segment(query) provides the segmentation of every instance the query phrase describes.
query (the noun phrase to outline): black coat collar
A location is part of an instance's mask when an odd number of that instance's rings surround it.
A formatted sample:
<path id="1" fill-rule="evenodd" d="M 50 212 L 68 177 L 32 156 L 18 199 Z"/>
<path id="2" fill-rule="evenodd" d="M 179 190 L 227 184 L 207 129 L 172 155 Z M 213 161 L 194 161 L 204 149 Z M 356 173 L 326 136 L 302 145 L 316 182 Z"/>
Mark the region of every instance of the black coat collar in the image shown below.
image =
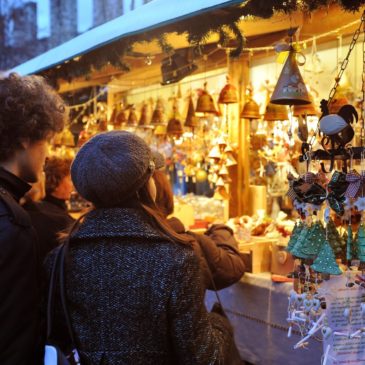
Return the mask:
<path id="1" fill-rule="evenodd" d="M 18 177 L 1 167 L 0 168 L 0 186 L 6 189 L 17 202 L 31 189 L 31 185 L 28 184 L 24 181 Z"/>

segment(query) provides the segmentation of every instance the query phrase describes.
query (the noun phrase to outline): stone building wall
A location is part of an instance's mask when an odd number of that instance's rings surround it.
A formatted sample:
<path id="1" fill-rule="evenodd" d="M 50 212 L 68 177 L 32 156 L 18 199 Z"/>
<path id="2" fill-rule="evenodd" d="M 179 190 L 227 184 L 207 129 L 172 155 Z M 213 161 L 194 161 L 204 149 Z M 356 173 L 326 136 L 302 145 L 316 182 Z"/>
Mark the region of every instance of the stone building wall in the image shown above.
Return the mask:
<path id="1" fill-rule="evenodd" d="M 78 35 L 77 18 L 77 0 L 50 0 L 50 36 L 42 39 L 37 38 L 37 0 L 0 0 L 0 70 L 7 70 L 73 38 Z M 95 27 L 124 14 L 153 0 L 93 0 L 93 12 L 92 27 Z"/>

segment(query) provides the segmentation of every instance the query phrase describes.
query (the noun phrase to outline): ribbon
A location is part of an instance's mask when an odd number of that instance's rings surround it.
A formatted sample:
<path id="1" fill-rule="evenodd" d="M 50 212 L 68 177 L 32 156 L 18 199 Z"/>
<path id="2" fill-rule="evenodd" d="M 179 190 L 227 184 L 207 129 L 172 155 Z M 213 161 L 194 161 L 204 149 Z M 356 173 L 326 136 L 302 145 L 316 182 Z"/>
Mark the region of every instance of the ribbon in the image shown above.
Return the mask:
<path id="1" fill-rule="evenodd" d="M 332 176 L 330 181 L 328 184 L 328 190 L 334 193 L 336 196 L 341 197 L 344 195 L 349 185 L 349 182 L 347 182 L 346 177 L 347 176 L 344 172 L 335 171 Z"/>
<path id="2" fill-rule="evenodd" d="M 361 175 L 355 170 L 351 170 L 346 176 L 346 180 L 349 184 L 345 193 L 345 196 L 351 198 L 355 198 L 358 194 L 360 189 L 364 183 L 365 181 L 365 173 L 363 172 L 362 171 Z"/>
<path id="3" fill-rule="evenodd" d="M 285 194 L 293 201 L 298 200 L 298 197 L 295 191 L 294 190 L 293 185 L 294 187 L 294 182 L 295 178 L 294 177 L 290 172 L 287 177 L 289 184 L 289 189 L 287 193 Z"/>

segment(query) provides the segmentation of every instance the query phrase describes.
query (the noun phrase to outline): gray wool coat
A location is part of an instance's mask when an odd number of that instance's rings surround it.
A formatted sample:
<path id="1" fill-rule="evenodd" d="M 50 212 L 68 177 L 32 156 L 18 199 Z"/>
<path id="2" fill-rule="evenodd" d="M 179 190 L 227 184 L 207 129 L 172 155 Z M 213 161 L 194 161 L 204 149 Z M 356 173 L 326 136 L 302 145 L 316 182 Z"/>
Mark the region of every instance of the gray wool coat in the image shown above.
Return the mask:
<path id="1" fill-rule="evenodd" d="M 72 236 L 66 263 L 66 293 L 70 315 L 83 365 L 150 365 L 179 365 L 197 365 L 224 364 L 224 359 L 232 343 L 232 331 L 227 321 L 222 317 L 214 313 L 207 313 L 203 301 L 204 292 L 198 260 L 190 247 L 168 241 L 150 224 L 149 219 L 142 211 L 136 208 L 112 208 L 94 210 L 88 214 L 76 233 Z M 61 347 L 67 342 L 62 325 L 63 320 L 59 305 L 56 309 L 56 320 L 59 324 L 52 337 Z M 49 274 L 55 255 L 53 251 L 44 264 Z"/>

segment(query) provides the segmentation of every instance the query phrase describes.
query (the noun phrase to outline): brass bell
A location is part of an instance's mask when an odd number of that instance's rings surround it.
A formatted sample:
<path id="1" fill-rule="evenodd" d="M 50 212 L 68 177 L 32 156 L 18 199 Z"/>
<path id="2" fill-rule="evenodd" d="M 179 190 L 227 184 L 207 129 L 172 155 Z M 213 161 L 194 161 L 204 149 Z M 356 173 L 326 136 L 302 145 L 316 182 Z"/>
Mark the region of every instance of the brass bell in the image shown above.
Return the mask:
<path id="1" fill-rule="evenodd" d="M 174 117 L 175 118 L 170 119 L 167 126 L 167 135 L 172 136 L 181 136 L 183 133 L 183 129 L 182 124 L 179 120 Z"/>
<path id="2" fill-rule="evenodd" d="M 255 119 L 260 119 L 260 114 L 259 105 L 253 100 L 252 95 L 252 90 L 253 89 L 249 88 L 249 92 L 247 100 L 245 103 L 240 115 L 240 118 L 252 120 Z"/>
<path id="3" fill-rule="evenodd" d="M 237 162 L 235 158 L 230 154 L 228 155 L 227 156 L 226 163 L 225 163 L 227 167 L 229 167 L 237 165 Z"/>
<path id="4" fill-rule="evenodd" d="M 151 124 L 155 125 L 159 125 L 164 124 L 164 119 L 162 102 L 163 101 L 159 100 L 156 102 L 156 106 L 153 112 L 151 120 Z"/>
<path id="5" fill-rule="evenodd" d="M 215 107 L 214 101 L 212 97 L 207 91 L 207 83 L 204 84 L 204 89 L 198 99 L 197 103 L 196 112 L 203 113 L 212 113 L 216 114 L 218 112 L 217 111 Z"/>
<path id="6" fill-rule="evenodd" d="M 294 105 L 309 104 L 310 100 L 306 86 L 300 73 L 296 58 L 296 52 L 292 46 L 290 48 L 288 57 L 285 63 L 280 75 L 273 93 L 271 97 L 271 103 L 275 104 L 286 105 Z"/>
<path id="7" fill-rule="evenodd" d="M 218 147 L 217 145 L 213 147 L 210 151 L 208 155 L 209 158 L 217 160 L 221 159 L 221 154 L 219 146 Z"/>
<path id="8" fill-rule="evenodd" d="M 319 114 L 318 113 L 315 107 L 313 98 L 311 94 L 309 94 L 310 104 L 302 105 L 294 105 L 293 110 L 293 114 L 295 117 L 304 116 L 316 116 Z"/>
<path id="9" fill-rule="evenodd" d="M 187 116 L 185 122 L 185 126 L 187 127 L 194 128 L 198 127 L 199 123 L 199 119 L 195 116 L 195 112 L 193 102 L 192 96 L 189 97 L 189 102 Z"/>
<path id="10" fill-rule="evenodd" d="M 124 124 L 127 122 L 126 112 L 125 109 L 122 109 L 117 115 L 115 119 L 115 120 L 114 128 L 119 128 Z"/>
<path id="11" fill-rule="evenodd" d="M 238 102 L 237 91 L 236 87 L 233 85 L 229 83 L 229 76 L 227 76 L 227 82 L 226 84 L 221 91 L 219 95 L 218 102 L 220 104 L 227 104 L 236 103 Z"/>
<path id="12" fill-rule="evenodd" d="M 288 120 L 289 118 L 287 108 L 285 105 L 276 105 L 272 103 L 269 103 L 266 107 L 266 108 L 263 120 L 268 121 L 281 121 Z"/>
<path id="13" fill-rule="evenodd" d="M 328 105 L 330 114 L 337 114 L 337 113 L 341 108 L 343 106 L 350 103 L 349 102 L 348 99 L 344 96 L 339 96 L 338 98 L 332 99 L 331 103 Z"/>
<path id="14" fill-rule="evenodd" d="M 138 121 L 134 106 L 133 105 L 130 109 L 129 116 L 128 115 L 127 125 L 130 126 L 135 126 L 138 122 Z"/>
<path id="15" fill-rule="evenodd" d="M 225 187 L 226 186 L 218 186 L 215 191 L 213 197 L 213 199 L 222 200 L 229 200 L 229 195 Z"/>
<path id="16" fill-rule="evenodd" d="M 138 122 L 138 127 L 144 128 L 148 128 L 150 127 L 148 124 L 148 105 L 144 103 L 142 107 L 141 114 L 141 115 Z"/>

